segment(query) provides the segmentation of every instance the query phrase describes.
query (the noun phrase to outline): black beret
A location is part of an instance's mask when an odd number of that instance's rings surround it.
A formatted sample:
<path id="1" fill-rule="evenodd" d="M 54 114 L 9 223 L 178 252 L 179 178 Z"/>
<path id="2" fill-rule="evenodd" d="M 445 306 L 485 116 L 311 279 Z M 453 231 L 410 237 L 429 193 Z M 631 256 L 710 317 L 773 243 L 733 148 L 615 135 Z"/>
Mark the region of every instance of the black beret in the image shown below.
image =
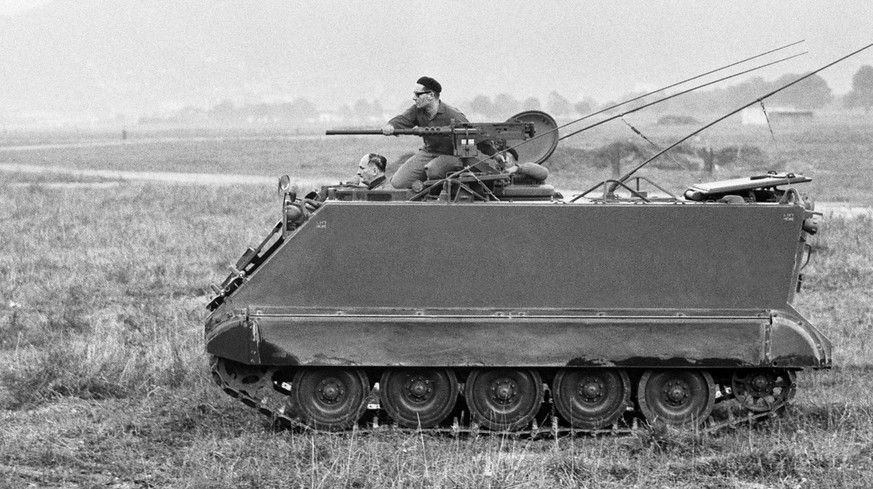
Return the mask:
<path id="1" fill-rule="evenodd" d="M 417 83 L 429 90 L 431 90 L 437 93 L 441 93 L 441 86 L 439 82 L 432 78 L 424 76 L 418 79 Z"/>

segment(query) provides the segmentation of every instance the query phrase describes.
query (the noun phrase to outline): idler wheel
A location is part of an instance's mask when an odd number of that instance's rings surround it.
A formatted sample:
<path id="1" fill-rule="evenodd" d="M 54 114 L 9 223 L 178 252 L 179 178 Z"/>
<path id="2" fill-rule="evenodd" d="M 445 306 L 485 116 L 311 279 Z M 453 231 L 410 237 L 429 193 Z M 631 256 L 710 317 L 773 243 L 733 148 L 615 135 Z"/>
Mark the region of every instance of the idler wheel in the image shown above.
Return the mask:
<path id="1" fill-rule="evenodd" d="M 666 369 L 664 370 L 649 370 L 644 373 L 638 384 L 637 394 L 639 406 L 646 419 L 652 424 L 663 423 L 668 425 L 699 424 L 706 420 L 712 411 L 715 398 L 715 386 L 709 372 L 701 370 Z"/>
<path id="2" fill-rule="evenodd" d="M 465 395 L 468 408 L 473 421 L 493 431 L 514 431 L 526 426 L 533 420 L 542 403 L 544 390 L 541 377 L 535 370 L 527 369 L 498 368 L 494 369 L 477 369 L 470 372 L 465 385 Z"/>
<path id="3" fill-rule="evenodd" d="M 733 374 L 731 386 L 734 396 L 743 408 L 753 412 L 765 412 L 774 410 L 791 401 L 794 397 L 796 391 L 795 378 L 795 372 L 781 369 L 750 369 L 748 370 L 736 370 Z"/>
<path id="4" fill-rule="evenodd" d="M 459 389 L 455 372 L 449 369 L 433 368 L 410 368 L 408 369 L 391 369 L 384 371 L 380 381 L 380 392 L 382 404 L 389 415 L 398 425 L 408 428 L 427 428 L 435 426 L 448 417 L 455 405 Z"/>
<path id="5" fill-rule="evenodd" d="M 557 410 L 574 428 L 590 430 L 600 429 L 611 425 L 621 418 L 626 409 L 630 404 L 631 386 L 628 375 L 624 370 L 603 368 L 564 368 L 556 374 L 552 387 L 552 393 Z"/>
<path id="6" fill-rule="evenodd" d="M 312 428 L 331 431 L 347 429 L 354 425 L 366 408 L 365 400 L 369 387 L 367 376 L 362 370 L 358 369 L 327 367 L 329 368 L 301 368 L 295 374 L 292 381 L 290 393 L 290 404 L 293 415 Z"/>

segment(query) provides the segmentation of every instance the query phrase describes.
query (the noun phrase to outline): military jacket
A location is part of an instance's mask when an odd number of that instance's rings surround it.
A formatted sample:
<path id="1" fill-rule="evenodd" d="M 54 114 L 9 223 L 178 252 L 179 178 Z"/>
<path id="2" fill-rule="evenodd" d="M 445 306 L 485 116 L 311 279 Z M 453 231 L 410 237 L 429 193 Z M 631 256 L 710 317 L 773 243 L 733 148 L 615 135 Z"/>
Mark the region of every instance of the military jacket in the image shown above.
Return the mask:
<path id="1" fill-rule="evenodd" d="M 414 104 L 401 114 L 391 119 L 388 123 L 398 129 L 409 129 L 415 127 L 438 127 L 447 126 L 453 123 L 465 123 L 469 122 L 465 115 L 457 109 L 440 101 L 436 115 L 431 120 L 425 111 L 417 109 Z M 423 137 L 424 146 L 422 150 L 434 153 L 453 155 L 453 144 L 451 136 L 428 135 Z"/>

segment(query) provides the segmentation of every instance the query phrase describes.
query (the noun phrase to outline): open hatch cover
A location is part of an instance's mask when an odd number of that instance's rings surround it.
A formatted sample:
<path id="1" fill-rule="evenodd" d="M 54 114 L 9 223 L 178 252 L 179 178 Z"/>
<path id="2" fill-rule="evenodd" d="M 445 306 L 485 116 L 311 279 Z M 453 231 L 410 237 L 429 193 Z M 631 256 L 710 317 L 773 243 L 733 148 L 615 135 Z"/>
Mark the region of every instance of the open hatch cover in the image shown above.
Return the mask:
<path id="1" fill-rule="evenodd" d="M 684 194 L 685 198 L 695 201 L 712 200 L 728 195 L 740 195 L 754 190 L 772 188 L 781 185 L 810 182 L 811 178 L 792 173 L 779 173 L 771 172 L 766 174 L 743 178 L 706 183 L 695 184 L 687 189 Z"/>

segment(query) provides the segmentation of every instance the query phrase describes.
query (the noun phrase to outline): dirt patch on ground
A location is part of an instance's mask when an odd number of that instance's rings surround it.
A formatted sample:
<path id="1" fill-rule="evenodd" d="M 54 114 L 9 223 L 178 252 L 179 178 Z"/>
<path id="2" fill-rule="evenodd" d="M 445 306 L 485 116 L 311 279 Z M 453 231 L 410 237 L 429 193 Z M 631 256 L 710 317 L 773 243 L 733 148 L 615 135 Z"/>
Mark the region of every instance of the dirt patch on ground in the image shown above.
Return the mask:
<path id="1" fill-rule="evenodd" d="M 324 137 L 320 135 L 255 135 L 249 136 L 235 135 L 233 136 L 206 136 L 184 137 L 153 137 L 122 139 L 101 139 L 81 141 L 34 144 L 0 145 L 0 152 L 17 151 L 36 151 L 50 149 L 85 148 L 142 145 L 184 142 L 218 142 L 243 140 L 248 141 L 309 140 L 320 139 Z"/>
<path id="2" fill-rule="evenodd" d="M 822 213 L 825 218 L 833 216 L 845 218 L 855 218 L 865 216 L 873 216 L 873 208 L 861 206 L 848 202 L 815 202 L 815 211 Z"/>
<path id="3" fill-rule="evenodd" d="M 26 186 L 34 184 L 57 187 L 101 187 L 115 185 L 125 181 L 139 181 L 158 182 L 170 184 L 195 185 L 277 185 L 277 177 L 269 177 L 253 175 L 231 174 L 182 173 L 176 172 L 144 172 L 109 170 L 81 169 L 47 166 L 16 164 L 0 164 L 0 171 L 31 174 L 52 174 L 70 176 L 75 178 L 98 179 L 104 180 L 97 182 L 53 182 L 47 181 L 14 183 L 9 185 L 18 186 Z M 295 181 L 299 187 L 314 188 L 327 183 L 315 180 L 303 180 L 299 179 Z"/>

